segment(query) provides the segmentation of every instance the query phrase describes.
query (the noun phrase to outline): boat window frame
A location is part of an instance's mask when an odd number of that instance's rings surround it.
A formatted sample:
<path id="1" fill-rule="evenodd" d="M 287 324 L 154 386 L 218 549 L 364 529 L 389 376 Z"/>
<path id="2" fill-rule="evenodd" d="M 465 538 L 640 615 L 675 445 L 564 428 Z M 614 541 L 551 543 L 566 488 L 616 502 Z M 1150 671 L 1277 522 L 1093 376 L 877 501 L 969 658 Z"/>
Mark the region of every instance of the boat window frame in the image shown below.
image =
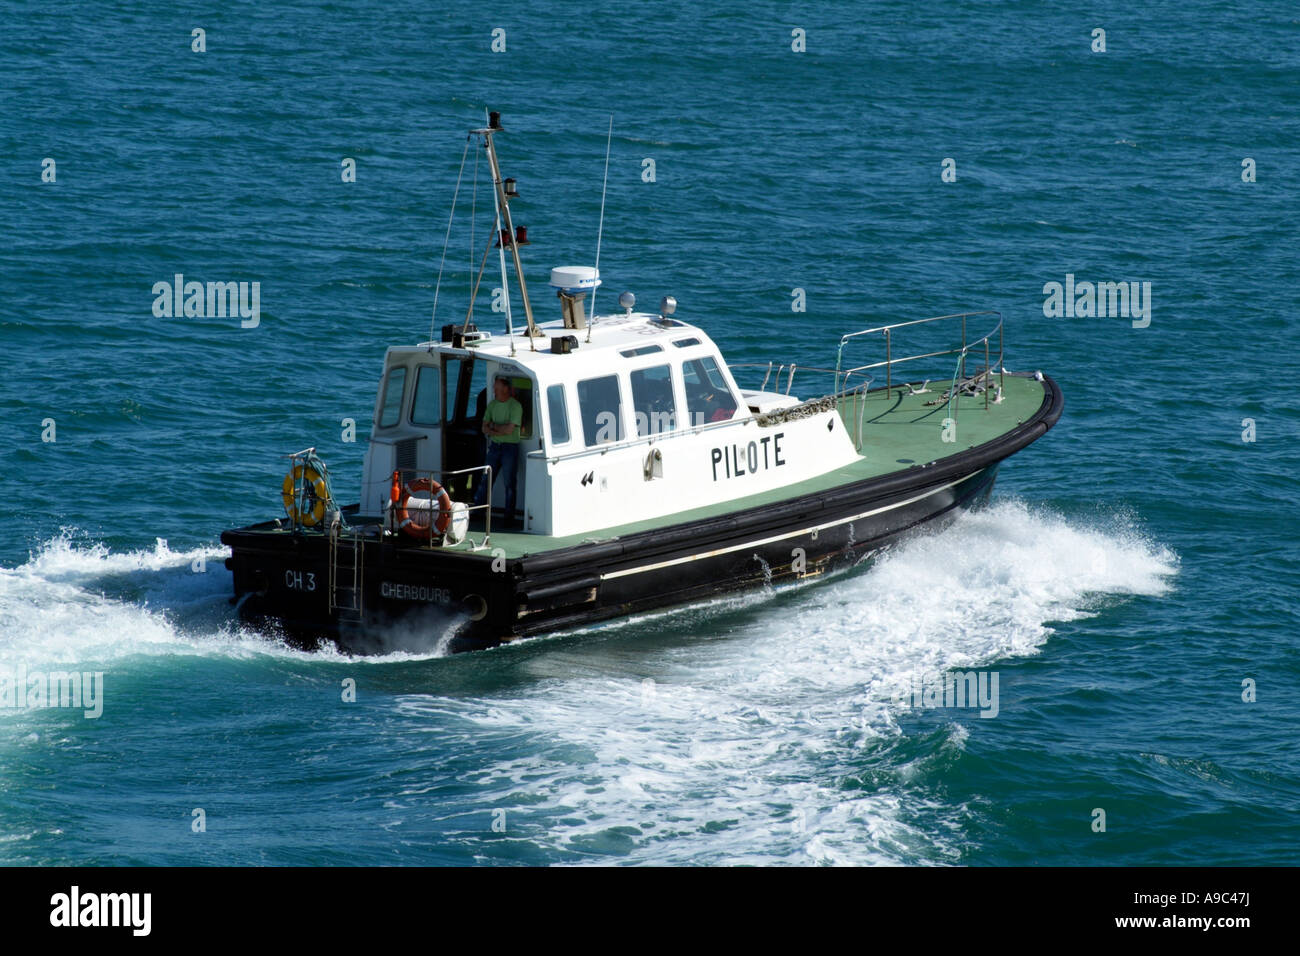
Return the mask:
<path id="1" fill-rule="evenodd" d="M 408 368 L 405 364 L 396 364 L 389 367 L 385 374 L 375 418 L 375 427 L 380 430 L 399 426 L 403 420 L 402 413 L 405 406 L 405 400 L 406 382 L 409 377 Z M 392 386 L 393 376 L 400 373 L 401 377 L 401 387 L 395 411 L 396 415 L 392 421 L 386 421 L 386 413 L 389 408 L 388 402 L 389 392 Z"/>
<path id="2" fill-rule="evenodd" d="M 579 422 L 582 427 L 582 436 L 585 449 L 599 448 L 604 445 L 618 444 L 629 438 L 624 413 L 626 402 L 623 378 L 617 371 L 578 380 L 575 384 L 575 389 Z M 617 431 L 614 437 L 605 441 L 589 440 L 587 424 L 582 397 L 582 386 L 611 378 L 615 383 L 618 395 L 618 407 L 614 411 Z M 596 435 L 600 435 L 600 424 L 596 423 Z M 608 409 L 598 410 L 597 417 Z"/>
<path id="3" fill-rule="evenodd" d="M 415 383 L 413 387 L 410 410 L 407 420 L 413 426 L 424 428 L 438 428 L 443 426 L 444 378 L 442 367 L 438 364 L 426 363 L 420 363 L 415 366 Z M 431 422 L 427 421 L 417 421 L 415 416 L 421 393 L 421 379 L 425 370 L 432 370 L 438 381 L 435 390 L 436 403 L 435 420 Z"/>
<path id="4" fill-rule="evenodd" d="M 477 413 L 478 391 L 485 391 L 484 408 L 491 399 L 491 379 L 486 369 L 492 358 L 488 356 L 450 352 L 444 353 L 443 372 L 443 424 L 453 428 L 463 428 L 477 425 L 481 420 Z M 455 363 L 455 380 L 453 385 L 451 376 L 447 374 L 447 369 Z M 457 411 L 463 409 L 463 417 L 457 417 Z M 467 365 L 469 374 L 464 375 Z M 449 385 L 452 391 L 448 395 Z"/>
<path id="5" fill-rule="evenodd" d="M 697 362 L 702 364 L 707 361 L 713 365 L 713 371 L 720 382 L 713 382 L 713 376 L 706 367 L 703 370 L 707 383 L 715 389 L 723 389 L 733 402 L 732 413 L 725 419 L 712 418 L 703 424 L 734 420 L 741 408 L 745 406 L 724 372 L 724 364 L 720 362 L 720 357 L 711 351 L 701 355 L 691 356 L 684 356 L 680 359 L 682 388 L 686 414 L 690 423 L 694 426 L 696 411 L 691 404 L 691 394 L 687 388 L 686 365 Z"/>
<path id="6" fill-rule="evenodd" d="M 651 354 L 663 352 L 663 347 L 658 344 L 646 344 L 648 345 L 635 346 L 620 350 L 620 355 L 626 358 L 636 358 Z"/>
<path id="7" fill-rule="evenodd" d="M 682 427 L 678 394 L 677 381 L 681 376 L 679 363 L 666 354 L 662 354 L 663 361 L 640 366 L 626 371 L 631 399 L 630 409 L 635 437 L 643 439 L 669 436 L 680 431 Z M 637 390 L 633 376 L 658 369 L 668 369 L 667 383 L 671 407 L 670 427 L 657 431 L 652 429 L 653 420 L 647 411 L 647 432 L 642 435 L 637 418 L 638 407 Z"/>
<path id="8" fill-rule="evenodd" d="M 545 390 L 546 425 L 546 438 L 548 446 L 555 447 L 570 445 L 574 440 L 575 434 L 568 408 L 568 400 L 566 386 L 562 383 L 554 383 L 547 386 Z M 552 404 L 552 392 L 559 396 L 561 406 L 559 420 L 563 423 L 564 433 L 564 439 L 556 438 L 555 424 L 556 418 Z"/>
<path id="9" fill-rule="evenodd" d="M 459 386 L 463 356 L 452 353 L 443 355 L 443 388 L 442 417 L 444 425 L 452 426 L 457 402 L 457 393 Z M 449 374 L 454 370 L 455 375 Z"/>

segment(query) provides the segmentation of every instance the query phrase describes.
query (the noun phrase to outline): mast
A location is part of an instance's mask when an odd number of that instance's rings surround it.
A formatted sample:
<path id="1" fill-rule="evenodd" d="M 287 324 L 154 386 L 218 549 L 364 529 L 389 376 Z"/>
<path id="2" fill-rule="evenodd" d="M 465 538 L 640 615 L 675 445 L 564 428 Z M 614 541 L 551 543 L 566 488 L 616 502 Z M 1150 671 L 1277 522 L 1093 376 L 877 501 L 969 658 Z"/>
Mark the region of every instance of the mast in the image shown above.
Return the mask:
<path id="1" fill-rule="evenodd" d="M 498 254 L 504 299 L 507 333 L 509 340 L 510 356 L 514 357 L 516 353 L 510 297 L 508 291 L 504 242 L 497 241 Z M 502 222 L 500 205 L 497 195 L 494 190 L 494 228 L 499 238 L 501 234 Z M 532 341 L 530 337 L 530 345 Z"/>
<path id="2" fill-rule="evenodd" d="M 502 131 L 499 112 L 489 112 L 489 126 L 473 131 L 483 135 L 497 201 L 503 222 L 499 238 L 502 246 L 509 245 L 524 307 L 530 349 L 536 350 L 534 338 L 542 335 L 534 321 L 521 263 L 516 236 L 508 201 L 509 196 L 505 190 L 493 141 L 493 134 Z"/>

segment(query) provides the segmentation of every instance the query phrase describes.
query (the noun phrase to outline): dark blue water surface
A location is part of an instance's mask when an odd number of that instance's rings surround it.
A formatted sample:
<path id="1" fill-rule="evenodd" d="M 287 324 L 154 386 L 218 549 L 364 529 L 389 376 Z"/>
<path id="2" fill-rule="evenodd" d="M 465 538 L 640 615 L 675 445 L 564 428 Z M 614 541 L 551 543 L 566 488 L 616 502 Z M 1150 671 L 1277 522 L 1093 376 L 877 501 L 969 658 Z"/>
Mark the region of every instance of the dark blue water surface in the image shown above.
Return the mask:
<path id="1" fill-rule="evenodd" d="M 1300 12 L 1283 1 L 1241 8 L 1208 2 L 873 4 L 577 5 L 345 3 L 63 6 L 8 0 L 0 5 L 0 362 L 0 678 L 16 669 L 104 672 L 104 714 L 0 707 L 0 862 L 52 864 L 624 863 L 1287 864 L 1298 855 L 1297 441 Z M 523 195 L 514 210 L 534 243 L 523 252 L 538 311 L 550 318 L 549 267 L 594 261 L 608 118 L 614 117 L 598 308 L 631 288 L 647 306 L 672 293 L 735 362 L 831 363 L 840 333 L 897 320 L 983 307 L 1007 316 L 1007 366 L 1050 372 L 1068 396 L 1060 426 L 1004 466 L 993 507 L 838 577 L 457 658 L 418 649 L 365 660 L 298 653 L 236 625 L 219 532 L 279 514 L 280 454 L 315 443 L 354 498 L 384 348 L 424 340 L 466 132 L 490 108 L 503 112 L 502 161 Z M 260 325 L 242 329 L 239 317 L 155 317 L 153 285 L 178 273 L 202 281 L 259 281 Z M 1151 322 L 1044 315 L 1044 284 L 1078 280 L 1150 282 Z M 951 667 L 998 672 L 1000 712 L 908 708 L 889 690 Z M 439 299 L 438 324 L 463 314 L 470 280 L 471 158 Z M 476 247 L 490 226 L 481 168 Z M 343 419 L 356 419 L 361 441 L 343 442 Z M 793 289 L 806 290 L 807 313 L 791 312 Z"/>

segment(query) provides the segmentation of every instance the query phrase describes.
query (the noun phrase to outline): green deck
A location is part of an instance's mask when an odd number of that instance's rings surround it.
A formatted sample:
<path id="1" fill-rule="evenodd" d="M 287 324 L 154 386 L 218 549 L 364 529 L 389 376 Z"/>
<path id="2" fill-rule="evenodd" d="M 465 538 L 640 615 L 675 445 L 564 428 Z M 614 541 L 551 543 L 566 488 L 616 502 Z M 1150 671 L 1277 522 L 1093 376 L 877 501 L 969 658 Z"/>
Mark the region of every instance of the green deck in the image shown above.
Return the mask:
<path id="1" fill-rule="evenodd" d="M 576 535 L 556 536 L 493 531 L 489 546 L 502 549 L 509 559 L 580 544 L 604 541 L 666 525 L 698 520 L 824 491 L 839 486 L 933 462 L 983 444 L 1005 434 L 1034 415 L 1042 405 L 1045 385 L 1033 379 L 1006 375 L 1003 401 L 985 408 L 983 397 L 962 397 L 955 417 L 957 442 L 942 441 L 942 422 L 949 414 L 948 403 L 925 405 L 942 397 L 950 383 L 946 381 L 930 384 L 928 393 L 910 395 L 906 386 L 870 392 L 855 409 L 853 399 L 841 400 L 840 415 L 851 436 L 857 433 L 857 408 L 863 408 L 861 458 L 851 464 L 804 481 L 722 503 Z M 481 540 L 481 526 L 469 538 Z M 469 539 L 454 549 L 469 550 Z"/>

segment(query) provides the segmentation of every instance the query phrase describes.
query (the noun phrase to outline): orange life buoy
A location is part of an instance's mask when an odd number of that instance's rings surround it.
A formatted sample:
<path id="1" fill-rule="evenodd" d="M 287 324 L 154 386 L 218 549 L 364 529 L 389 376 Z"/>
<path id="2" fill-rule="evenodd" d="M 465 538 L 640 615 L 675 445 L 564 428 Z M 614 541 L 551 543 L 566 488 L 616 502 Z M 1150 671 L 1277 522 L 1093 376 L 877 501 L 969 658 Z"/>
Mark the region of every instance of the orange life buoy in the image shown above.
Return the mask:
<path id="1" fill-rule="evenodd" d="M 437 482 L 430 478 L 420 478 L 409 482 L 405 485 L 396 515 L 399 528 L 412 537 L 419 539 L 428 537 L 430 527 L 428 513 L 422 509 L 414 509 L 414 515 L 407 505 L 414 494 L 420 492 L 429 493 L 430 509 L 434 500 L 439 500 L 439 512 L 433 523 L 436 534 L 444 534 L 450 522 L 452 510 L 452 502 L 446 490 Z"/>

